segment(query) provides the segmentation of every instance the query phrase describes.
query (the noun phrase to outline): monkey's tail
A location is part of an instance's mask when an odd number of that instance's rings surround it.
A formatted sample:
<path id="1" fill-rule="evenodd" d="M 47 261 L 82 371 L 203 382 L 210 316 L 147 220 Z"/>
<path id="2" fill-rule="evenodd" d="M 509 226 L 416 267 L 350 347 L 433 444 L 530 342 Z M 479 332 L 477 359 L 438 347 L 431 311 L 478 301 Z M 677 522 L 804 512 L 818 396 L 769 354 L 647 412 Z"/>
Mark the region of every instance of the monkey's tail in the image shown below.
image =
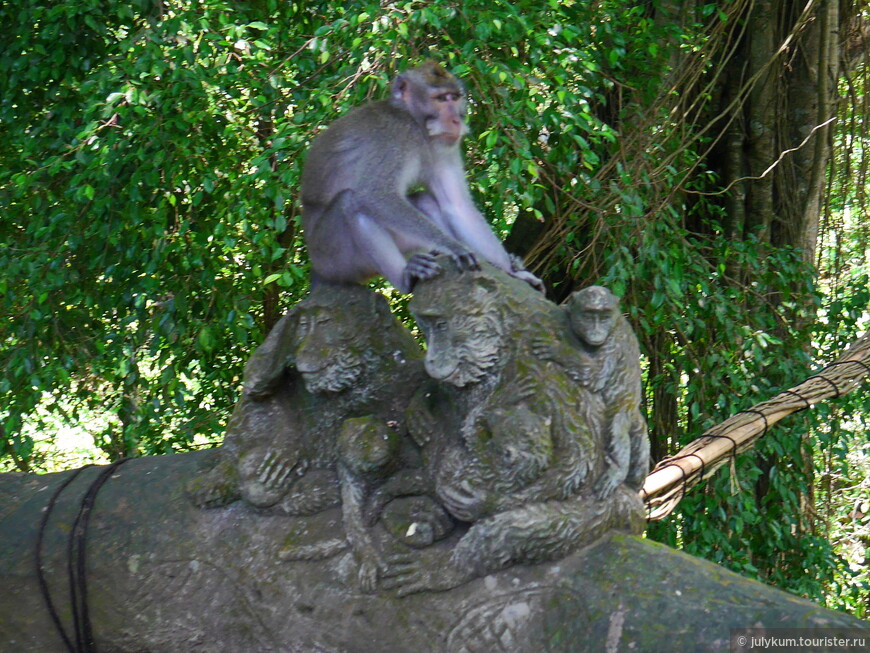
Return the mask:
<path id="1" fill-rule="evenodd" d="M 344 551 L 349 548 L 347 540 L 336 538 L 309 545 L 289 545 L 284 547 L 278 554 L 279 559 L 283 561 L 301 561 L 306 560 L 310 561 L 326 559 L 334 556 Z"/>

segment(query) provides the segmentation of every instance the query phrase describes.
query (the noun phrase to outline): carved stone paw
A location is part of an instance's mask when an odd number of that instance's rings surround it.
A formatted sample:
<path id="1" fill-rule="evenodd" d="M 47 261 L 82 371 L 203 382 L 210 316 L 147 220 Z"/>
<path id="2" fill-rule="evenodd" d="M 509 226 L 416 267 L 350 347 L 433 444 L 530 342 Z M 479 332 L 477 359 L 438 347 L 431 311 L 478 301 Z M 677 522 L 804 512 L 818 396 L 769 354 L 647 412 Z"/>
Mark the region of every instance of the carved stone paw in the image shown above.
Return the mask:
<path id="1" fill-rule="evenodd" d="M 615 490 L 620 485 L 620 481 L 618 475 L 611 473 L 611 470 L 607 470 L 596 480 L 593 486 L 593 493 L 596 499 L 603 500 L 611 496 Z"/>
<path id="2" fill-rule="evenodd" d="M 280 456 L 276 451 L 270 451 L 259 466 L 257 470 L 257 477 L 265 488 L 272 490 L 286 490 L 289 486 L 290 477 L 296 465 L 296 457 L 288 457 Z"/>
<path id="3" fill-rule="evenodd" d="M 586 388 L 593 390 L 595 389 L 594 387 L 596 379 L 596 369 L 589 365 L 578 365 L 576 368 L 568 371 L 569 377 L 576 383 Z"/>
<path id="4" fill-rule="evenodd" d="M 278 505 L 284 512 L 290 515 L 311 515 L 336 506 L 340 505 L 340 490 L 335 472 L 331 470 L 311 470 L 300 477 L 292 486 L 290 490 L 283 498 Z M 296 473 L 299 474 L 301 469 L 305 469 L 308 465 L 297 465 Z"/>
<path id="5" fill-rule="evenodd" d="M 542 338 L 538 338 L 531 341 L 531 348 L 532 354 L 536 357 L 543 360 L 555 360 L 556 356 L 556 346 L 549 340 Z"/>
<path id="6" fill-rule="evenodd" d="M 449 551 L 444 551 L 437 555 L 424 558 L 410 554 L 397 554 L 388 558 L 386 570 L 380 584 L 381 589 L 388 590 L 394 590 L 397 596 L 402 597 L 425 591 L 445 591 L 463 584 L 472 578 L 452 564 Z"/>
<path id="7" fill-rule="evenodd" d="M 448 485 L 438 485 L 438 497 L 450 514 L 460 520 L 472 522 L 486 512 L 488 494 L 481 488 L 475 487 L 467 480 L 461 480 L 455 479 L 459 482 L 453 482 Z"/>
<path id="8" fill-rule="evenodd" d="M 285 495 L 295 479 L 293 475 L 298 459 L 296 455 L 286 456 L 269 448 L 261 458 L 262 451 L 256 450 L 251 452 L 240 461 L 240 474 L 242 495 L 245 501 L 258 507 L 267 507 L 275 504 Z"/>
<path id="9" fill-rule="evenodd" d="M 358 572 L 358 581 L 360 590 L 365 593 L 372 593 L 376 591 L 378 586 L 378 580 L 381 570 L 380 566 L 377 561 L 371 560 L 363 560 L 360 564 Z"/>
<path id="10" fill-rule="evenodd" d="M 405 554 L 395 554 L 387 558 L 387 567 L 384 572 L 380 585 L 381 589 L 388 590 L 395 590 L 398 596 L 404 596 L 427 589 L 424 571 L 421 560 L 416 556 Z"/>
<path id="11" fill-rule="evenodd" d="M 437 424 L 431 414 L 424 410 L 409 410 L 406 417 L 406 422 L 409 433 L 417 445 L 422 448 L 429 444 L 432 440 L 432 434 L 437 430 Z"/>
<path id="12" fill-rule="evenodd" d="M 510 388 L 514 403 L 518 403 L 526 399 L 536 396 L 539 392 L 538 387 L 538 382 L 531 376 L 525 375 L 517 378 Z"/>

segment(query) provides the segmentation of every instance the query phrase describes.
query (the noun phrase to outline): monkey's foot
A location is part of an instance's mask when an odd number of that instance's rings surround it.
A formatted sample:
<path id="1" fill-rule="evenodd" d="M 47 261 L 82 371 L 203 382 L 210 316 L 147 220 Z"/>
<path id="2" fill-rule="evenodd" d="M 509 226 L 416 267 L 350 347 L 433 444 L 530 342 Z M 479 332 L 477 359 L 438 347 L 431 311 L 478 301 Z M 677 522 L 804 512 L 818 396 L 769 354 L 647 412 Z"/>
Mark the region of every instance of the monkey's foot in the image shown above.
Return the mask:
<path id="1" fill-rule="evenodd" d="M 374 593 L 378 588 L 378 581 L 389 568 L 389 564 L 382 554 L 365 535 L 366 539 L 353 542 L 354 537 L 350 539 L 354 557 L 358 563 L 357 574 L 357 581 L 360 591 L 367 594 Z"/>
<path id="2" fill-rule="evenodd" d="M 412 292 L 414 287 L 418 281 L 430 279 L 438 275 L 442 270 L 441 266 L 436 262 L 435 256 L 431 253 L 419 253 L 412 256 L 407 262 L 402 274 L 402 280 L 407 292 Z"/>
<path id="3" fill-rule="evenodd" d="M 263 508 L 272 506 L 285 496 L 296 477 L 292 472 L 301 470 L 303 466 L 298 466 L 299 460 L 297 455 L 287 456 L 273 450 L 268 450 L 261 460 L 257 460 L 257 451 L 243 458 L 239 466 L 240 483 L 242 498 L 252 505 Z"/>
<path id="4" fill-rule="evenodd" d="M 545 293 L 545 288 L 542 280 L 526 270 L 515 270 L 509 273 L 514 277 L 523 281 L 530 285 L 531 287 L 540 292 Z"/>
<path id="5" fill-rule="evenodd" d="M 464 584 L 474 577 L 461 570 L 452 563 L 448 550 L 442 553 L 441 560 L 434 561 L 429 556 L 424 563 L 422 558 L 413 555 L 399 554 L 392 556 L 388 561 L 388 567 L 381 580 L 380 587 L 384 590 L 395 590 L 397 596 L 402 597 L 425 591 L 445 591 Z"/>
<path id="6" fill-rule="evenodd" d="M 319 470 L 315 469 L 308 472 L 293 484 L 291 488 L 278 505 L 282 511 L 290 515 L 302 516 L 314 514 L 339 505 L 341 501 L 337 476 L 333 470 Z"/>
<path id="7" fill-rule="evenodd" d="M 224 460 L 209 471 L 195 476 L 188 484 L 186 488 L 187 493 L 193 504 L 200 508 L 213 508 L 222 507 L 231 503 L 241 497 L 239 481 L 234 465 Z"/>

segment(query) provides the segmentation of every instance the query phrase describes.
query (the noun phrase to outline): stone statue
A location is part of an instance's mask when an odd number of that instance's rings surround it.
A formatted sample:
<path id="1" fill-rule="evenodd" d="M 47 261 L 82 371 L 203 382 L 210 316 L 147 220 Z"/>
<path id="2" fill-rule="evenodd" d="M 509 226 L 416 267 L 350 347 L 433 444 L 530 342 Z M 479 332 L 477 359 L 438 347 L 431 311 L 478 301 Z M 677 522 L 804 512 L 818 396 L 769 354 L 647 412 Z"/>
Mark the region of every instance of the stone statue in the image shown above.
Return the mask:
<path id="1" fill-rule="evenodd" d="M 441 258 L 442 274 L 418 283 L 410 306 L 426 339 L 426 354 L 391 314 L 384 298 L 362 287 L 319 286 L 280 321 L 247 363 L 243 388 L 221 448 L 47 474 L 0 474 L 0 651 L 96 650 L 101 652 L 416 653 L 724 650 L 735 626 L 867 628 L 860 620 L 830 611 L 632 534 L 641 533 L 645 517 L 635 489 L 646 468 L 636 343 L 610 292 L 587 288 L 559 308 L 520 281 L 490 267 L 459 273 Z"/>
<path id="2" fill-rule="evenodd" d="M 606 287 L 592 286 L 572 294 L 564 305 L 571 333 L 568 339 L 538 338 L 533 346 L 536 354 L 560 364 L 574 381 L 601 397 L 604 403 L 604 440 L 605 466 L 595 485 L 596 497 L 606 498 L 623 482 L 632 490 L 639 490 L 649 470 L 649 440 L 641 407 L 642 391 L 639 361 L 640 353 L 637 340 L 628 322 L 619 310 L 619 300 Z"/>
<path id="3" fill-rule="evenodd" d="M 403 444 L 405 409 L 413 392 L 425 378 L 421 351 L 411 334 L 394 319 L 383 297 L 356 285 L 317 288 L 279 321 L 246 365 L 243 394 L 229 422 L 221 463 L 191 484 L 193 499 L 203 507 L 220 507 L 239 499 L 256 508 L 273 513 L 301 516 L 317 513 L 341 504 L 345 538 L 330 538 L 306 547 L 288 546 L 278 554 L 284 560 L 324 558 L 350 547 L 358 555 L 360 585 L 373 590 L 380 559 L 361 517 L 373 483 L 401 465 L 414 465 L 415 450 Z"/>
<path id="4" fill-rule="evenodd" d="M 443 590 L 515 563 L 534 563 L 562 557 L 613 528 L 636 534 L 643 531 L 644 513 L 636 493 L 622 486 L 599 498 L 593 485 L 609 467 L 604 453 L 605 397 L 583 384 L 573 383 L 565 366 L 555 365 L 535 353 L 538 334 L 564 332 L 559 311 L 537 293 L 515 284 L 511 278 L 489 270 L 484 273 L 447 274 L 418 284 L 410 308 L 427 339 L 426 370 L 432 379 L 413 398 L 407 421 L 424 459 L 423 481 L 416 489 L 429 485 L 428 491 L 461 526 L 457 542 L 440 543 L 436 551 L 394 557 L 385 585 L 406 594 L 429 589 Z M 378 501 L 397 491 L 392 480 L 383 486 Z"/>
<path id="5" fill-rule="evenodd" d="M 358 587 L 364 591 L 395 590 L 401 595 L 450 588 L 514 563 L 533 563 L 560 558 L 613 528 L 636 534 L 643 531 L 643 510 L 635 491 L 626 486 L 625 438 L 646 439 L 639 407 L 639 369 L 636 340 L 608 297 L 603 321 L 590 326 L 588 312 L 599 309 L 584 299 L 581 311 L 563 311 L 526 286 L 495 270 L 458 273 L 445 259 L 443 274 L 419 283 L 410 307 L 427 340 L 426 360 L 408 332 L 395 321 L 382 298 L 360 287 L 320 286 L 278 323 L 246 367 L 243 397 L 230 420 L 222 463 L 192 486 L 194 498 L 204 507 L 219 507 L 237 499 L 273 514 L 306 516 L 341 506 L 343 534 L 303 544 L 289 540 L 278 554 L 283 561 L 327 559 L 349 548 L 356 556 Z"/>

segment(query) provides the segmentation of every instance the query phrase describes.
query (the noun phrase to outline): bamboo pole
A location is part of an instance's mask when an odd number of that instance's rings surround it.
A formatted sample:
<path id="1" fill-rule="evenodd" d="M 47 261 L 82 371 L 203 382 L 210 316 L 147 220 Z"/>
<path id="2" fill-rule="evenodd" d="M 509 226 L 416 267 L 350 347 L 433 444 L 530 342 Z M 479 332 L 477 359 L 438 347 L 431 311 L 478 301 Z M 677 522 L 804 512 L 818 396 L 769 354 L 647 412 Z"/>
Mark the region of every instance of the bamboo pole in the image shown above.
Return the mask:
<path id="1" fill-rule="evenodd" d="M 778 394 L 773 398 L 738 413 L 707 431 L 676 454 L 659 462 L 647 477 L 639 495 L 648 507 L 648 519 L 652 521 L 661 519 L 669 515 L 690 488 L 713 475 L 716 470 L 737 454 L 750 449 L 758 439 L 764 435 L 772 425 L 789 415 L 811 407 L 822 400 L 847 394 L 858 388 L 870 373 L 870 330 L 851 345 L 845 354 L 800 384 Z"/>

